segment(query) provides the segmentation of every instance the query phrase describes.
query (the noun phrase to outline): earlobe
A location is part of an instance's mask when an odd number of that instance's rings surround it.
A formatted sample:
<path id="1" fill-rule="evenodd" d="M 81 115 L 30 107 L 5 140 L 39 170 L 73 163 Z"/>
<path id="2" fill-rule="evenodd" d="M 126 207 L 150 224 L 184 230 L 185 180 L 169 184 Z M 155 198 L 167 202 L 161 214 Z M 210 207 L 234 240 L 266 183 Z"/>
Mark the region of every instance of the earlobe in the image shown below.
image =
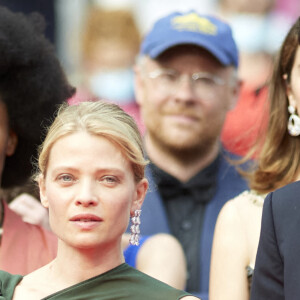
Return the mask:
<path id="1" fill-rule="evenodd" d="M 148 180 L 145 178 L 144 178 L 138 183 L 137 183 L 135 195 L 135 199 L 133 199 L 131 210 L 131 215 L 133 215 L 135 210 L 140 210 L 142 206 L 143 202 L 145 198 L 148 187 Z"/>
<path id="2" fill-rule="evenodd" d="M 8 141 L 6 149 L 6 156 L 12 156 L 14 153 L 18 143 L 18 139 L 16 134 L 12 129 L 9 134 Z"/>
<path id="3" fill-rule="evenodd" d="M 291 88 L 289 83 L 288 80 L 288 76 L 289 75 L 285 74 L 284 73 L 283 78 L 285 82 L 285 90 L 287 98 L 288 98 L 289 106 L 291 106 L 295 108 L 296 106 L 296 102 L 292 94 Z"/>
<path id="4" fill-rule="evenodd" d="M 38 181 L 40 193 L 40 200 L 42 205 L 46 208 L 50 207 L 49 206 L 48 200 L 46 196 L 45 180 L 43 175 L 40 175 Z"/>
<path id="5" fill-rule="evenodd" d="M 292 94 L 290 92 L 287 97 L 288 97 L 289 106 L 291 106 L 295 108 L 296 108 L 296 102 Z"/>

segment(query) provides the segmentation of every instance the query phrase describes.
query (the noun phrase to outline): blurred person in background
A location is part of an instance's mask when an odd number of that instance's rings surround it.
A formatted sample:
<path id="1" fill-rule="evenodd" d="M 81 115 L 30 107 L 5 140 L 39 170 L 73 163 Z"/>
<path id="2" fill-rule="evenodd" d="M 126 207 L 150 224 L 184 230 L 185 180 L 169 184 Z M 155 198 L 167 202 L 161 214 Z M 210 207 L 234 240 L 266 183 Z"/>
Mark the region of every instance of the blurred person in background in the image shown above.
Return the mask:
<path id="1" fill-rule="evenodd" d="M 240 56 L 239 76 L 242 81 L 241 92 L 236 107 L 228 113 L 222 133 L 222 140 L 226 148 L 235 153 L 241 155 L 245 155 L 254 144 L 260 132 L 266 130 L 268 119 L 268 105 L 267 101 L 268 93 L 268 86 L 273 67 L 273 58 L 290 26 L 290 21 L 278 13 L 273 12 L 276 4 L 275 0 L 252 1 L 232 0 L 219 0 L 220 15 L 227 20 L 232 27 L 234 37 L 239 48 Z"/>
<path id="2" fill-rule="evenodd" d="M 81 56 L 81 66 L 80 71 L 82 77 L 78 92 L 73 99 L 70 99 L 69 103 L 74 104 L 92 98 L 109 100 L 121 106 L 127 112 L 135 118 L 141 128 L 138 107 L 135 101 L 134 90 L 134 77 L 132 68 L 140 45 L 140 34 L 131 11 L 125 10 L 108 10 L 96 6 L 92 6 L 88 9 L 82 33 Z"/>

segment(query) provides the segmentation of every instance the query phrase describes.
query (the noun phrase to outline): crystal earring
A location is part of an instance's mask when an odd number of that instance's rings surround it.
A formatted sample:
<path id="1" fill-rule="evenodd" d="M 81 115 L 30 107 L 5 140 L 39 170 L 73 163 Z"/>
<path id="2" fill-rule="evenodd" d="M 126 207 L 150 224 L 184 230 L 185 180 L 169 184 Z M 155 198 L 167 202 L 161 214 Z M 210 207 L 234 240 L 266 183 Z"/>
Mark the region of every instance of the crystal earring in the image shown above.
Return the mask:
<path id="1" fill-rule="evenodd" d="M 131 219 L 132 224 L 130 228 L 131 233 L 129 242 L 131 245 L 135 245 L 138 246 L 139 244 L 139 238 L 140 230 L 139 226 L 141 223 L 140 219 L 141 211 L 142 210 L 135 210 L 134 215 Z"/>
<path id="2" fill-rule="evenodd" d="M 290 105 L 288 106 L 288 110 L 290 114 L 290 116 L 288 122 L 288 131 L 291 136 L 299 136 L 300 134 L 300 117 L 296 114 L 296 110 L 294 106 Z"/>

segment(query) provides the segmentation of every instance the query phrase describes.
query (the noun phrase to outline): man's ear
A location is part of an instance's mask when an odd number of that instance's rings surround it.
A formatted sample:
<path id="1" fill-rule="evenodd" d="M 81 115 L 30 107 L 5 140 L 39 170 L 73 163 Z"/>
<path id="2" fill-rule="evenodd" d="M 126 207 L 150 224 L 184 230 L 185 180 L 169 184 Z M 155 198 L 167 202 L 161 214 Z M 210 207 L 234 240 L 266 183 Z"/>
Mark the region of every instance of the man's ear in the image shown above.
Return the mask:
<path id="1" fill-rule="evenodd" d="M 244 81 L 237 79 L 235 83 L 231 86 L 231 95 L 228 110 L 232 110 L 234 109 L 236 105 L 240 95 L 240 91 Z"/>
<path id="2" fill-rule="evenodd" d="M 148 187 L 148 180 L 145 178 L 144 178 L 139 182 L 137 183 L 136 188 L 134 199 L 133 199 L 130 212 L 132 216 L 133 215 L 135 210 L 140 210 L 142 206 L 143 202 L 145 198 Z"/>
<path id="3" fill-rule="evenodd" d="M 18 138 L 16 134 L 13 130 L 10 130 L 9 134 L 8 141 L 6 149 L 6 156 L 12 156 L 14 153 L 18 143 Z"/>
<path id="4" fill-rule="evenodd" d="M 45 179 L 43 175 L 40 175 L 38 180 L 40 195 L 41 204 L 46 208 L 49 208 L 49 204 L 46 194 Z"/>
<path id="5" fill-rule="evenodd" d="M 134 74 L 135 72 L 134 80 L 135 98 L 137 103 L 140 105 L 142 104 L 144 96 L 144 83 L 141 68 L 139 65 L 135 65 L 134 68 Z"/>

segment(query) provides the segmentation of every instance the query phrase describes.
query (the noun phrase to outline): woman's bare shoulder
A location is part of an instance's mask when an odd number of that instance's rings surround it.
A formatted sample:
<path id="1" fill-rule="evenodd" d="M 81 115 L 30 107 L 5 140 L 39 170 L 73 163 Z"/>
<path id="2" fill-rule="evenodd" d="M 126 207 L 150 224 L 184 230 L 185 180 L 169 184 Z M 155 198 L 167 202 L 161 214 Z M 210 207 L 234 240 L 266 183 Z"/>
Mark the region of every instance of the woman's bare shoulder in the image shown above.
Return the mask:
<path id="1" fill-rule="evenodd" d="M 48 268 L 51 263 L 47 265 L 34 271 L 23 277 L 23 279 L 20 283 L 16 288 L 14 294 L 14 299 L 18 300 L 19 299 L 25 300 L 30 299 L 40 299 L 50 294 L 54 291 L 56 287 L 51 285 L 51 281 L 47 280 L 48 276 Z"/>
<path id="2" fill-rule="evenodd" d="M 262 207 L 263 205 L 264 199 L 266 195 L 265 194 L 261 194 L 253 190 L 246 190 L 234 198 L 233 197 L 232 202 L 240 207 L 254 206 L 255 207 Z"/>
<path id="3" fill-rule="evenodd" d="M 257 194 L 256 192 L 247 190 L 230 200 L 225 203 L 220 212 L 218 218 L 218 223 L 221 223 L 223 225 L 221 227 L 225 226 L 225 227 L 229 228 L 229 231 L 233 230 L 239 224 L 244 224 L 246 220 L 250 220 L 254 218 L 260 218 L 262 210 L 262 204 L 264 199 L 264 195 Z"/>

